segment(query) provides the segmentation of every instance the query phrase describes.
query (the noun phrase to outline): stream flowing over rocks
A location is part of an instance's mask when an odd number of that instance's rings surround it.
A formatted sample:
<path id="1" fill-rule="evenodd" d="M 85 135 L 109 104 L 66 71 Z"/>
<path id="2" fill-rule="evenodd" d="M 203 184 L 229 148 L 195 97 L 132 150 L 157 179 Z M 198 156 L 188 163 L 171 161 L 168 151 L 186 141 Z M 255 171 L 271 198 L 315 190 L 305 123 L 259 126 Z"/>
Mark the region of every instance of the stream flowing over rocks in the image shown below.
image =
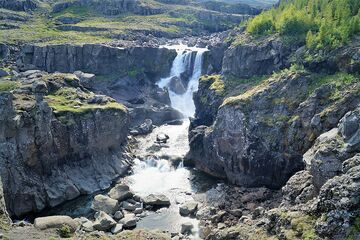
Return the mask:
<path id="1" fill-rule="evenodd" d="M 342 48 L 321 52 L 315 59 L 305 58 L 311 53 L 300 43 L 289 45 L 279 36 L 275 35 L 254 39 L 240 27 L 236 29 L 197 38 L 168 40 L 147 36 L 148 41 L 122 41 L 106 44 L 87 44 L 25 45 L 17 47 L 0 44 L 0 56 L 7 65 L 0 69 L 0 78 L 9 85 L 6 91 L 0 91 L 0 228 L 9 239 L 46 238 L 72 235 L 75 239 L 205 239 L 209 240 L 266 239 L 286 240 L 299 239 L 360 239 L 360 181 L 360 63 L 359 59 L 360 45 L 357 40 Z M 108 15 L 117 15 L 126 11 L 142 15 L 152 15 L 162 13 L 155 5 L 144 7 L 136 1 L 108 1 L 109 7 L 95 0 L 77 0 L 56 4 L 53 12 L 90 3 L 96 12 Z M 36 8 L 32 1 L 6 5 L 9 9 Z M 212 10 L 196 12 L 206 19 Z M 217 6 L 205 2 L 198 4 L 213 8 Z M 221 17 L 210 17 L 212 21 L 220 21 L 226 14 Z M 63 18 L 64 22 L 75 20 Z M 231 12 L 237 9 L 222 9 Z"/>

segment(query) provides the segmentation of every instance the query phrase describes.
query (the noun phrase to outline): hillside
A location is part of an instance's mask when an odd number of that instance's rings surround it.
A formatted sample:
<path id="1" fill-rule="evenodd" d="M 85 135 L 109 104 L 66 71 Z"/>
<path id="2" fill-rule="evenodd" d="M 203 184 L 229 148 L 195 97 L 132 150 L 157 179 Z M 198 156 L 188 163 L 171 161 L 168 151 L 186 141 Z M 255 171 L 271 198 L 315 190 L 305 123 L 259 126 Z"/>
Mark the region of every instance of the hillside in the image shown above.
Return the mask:
<path id="1" fill-rule="evenodd" d="M 62 1 L 41 1 L 35 0 L 23 1 L 1 0 L 0 5 L 0 41 L 10 43 L 26 43 L 30 42 L 47 43 L 83 43 L 106 42 L 118 39 L 131 40 L 142 38 L 151 35 L 157 37 L 173 38 L 192 35 L 200 35 L 229 29 L 235 26 L 241 21 L 246 19 L 250 16 L 259 13 L 258 9 L 243 5 L 233 8 L 229 5 L 223 7 L 214 2 L 213 8 L 196 2 L 186 1 L 125 0 L 108 0 L 104 1 L 88 0 Z"/>

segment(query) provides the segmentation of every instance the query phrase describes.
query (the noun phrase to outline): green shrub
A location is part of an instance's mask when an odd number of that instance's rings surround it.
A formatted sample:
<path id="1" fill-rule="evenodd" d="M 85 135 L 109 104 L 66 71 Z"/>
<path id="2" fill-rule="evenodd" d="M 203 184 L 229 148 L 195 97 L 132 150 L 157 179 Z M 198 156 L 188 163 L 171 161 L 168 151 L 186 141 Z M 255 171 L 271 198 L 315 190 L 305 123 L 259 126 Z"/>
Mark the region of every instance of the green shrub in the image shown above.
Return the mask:
<path id="1" fill-rule="evenodd" d="M 253 19 L 253 20 L 248 23 L 247 31 L 252 34 L 255 35 L 262 35 L 273 32 L 274 28 L 275 28 L 271 14 L 264 14 L 257 17 Z"/>
<path id="2" fill-rule="evenodd" d="M 73 235 L 73 231 L 72 231 L 71 227 L 65 224 L 63 224 L 61 228 L 58 229 L 58 235 L 59 233 L 60 237 L 65 238 L 69 238 Z"/>
<path id="3" fill-rule="evenodd" d="M 356 0 L 290 0 L 286 1 L 282 1 L 278 7 L 262 13 L 254 18 L 248 23 L 247 30 L 250 34 L 257 35 L 261 35 L 276 32 L 286 37 L 293 37 L 293 40 L 305 40 L 308 48 L 320 49 L 325 48 L 335 48 L 344 44 L 353 36 L 360 33 L 360 1 Z"/>
<path id="4" fill-rule="evenodd" d="M 17 87 L 17 83 L 13 81 L 9 81 L 5 80 L 6 81 L 0 81 L 0 92 L 6 91 L 10 91 L 15 89 Z"/>

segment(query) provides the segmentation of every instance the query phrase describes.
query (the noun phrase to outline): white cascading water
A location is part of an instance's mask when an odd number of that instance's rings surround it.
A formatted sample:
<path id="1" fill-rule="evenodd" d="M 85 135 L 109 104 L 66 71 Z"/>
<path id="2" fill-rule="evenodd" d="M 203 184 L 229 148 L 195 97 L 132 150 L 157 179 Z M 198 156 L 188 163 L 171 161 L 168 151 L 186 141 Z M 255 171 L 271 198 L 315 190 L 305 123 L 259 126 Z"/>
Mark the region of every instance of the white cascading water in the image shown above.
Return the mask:
<path id="1" fill-rule="evenodd" d="M 174 46 L 167 46 L 167 48 L 174 49 L 177 51 L 177 55 L 173 62 L 170 74 L 170 76 L 162 79 L 157 83 L 160 88 L 168 87 L 172 107 L 180 111 L 186 117 L 194 117 L 195 111 L 195 107 L 193 99 L 193 93 L 198 90 L 199 80 L 202 72 L 203 54 L 207 49 L 205 48 L 189 47 L 185 45 L 176 45 Z M 191 67 L 191 57 L 193 52 L 196 52 L 196 58 L 195 56 L 194 66 L 191 77 L 190 77 L 186 91 L 184 94 L 177 94 L 169 89 L 169 85 L 173 77 L 179 77 L 186 69 Z"/>
<path id="2" fill-rule="evenodd" d="M 194 183 L 190 181 L 192 174 L 189 169 L 185 168 L 181 160 L 178 167 L 173 166 L 168 159 L 170 155 L 174 159 L 183 159 L 189 149 L 188 136 L 188 128 L 190 121 L 186 118 L 181 125 L 162 125 L 156 128 L 149 134 L 143 137 L 138 137 L 139 147 L 135 154 L 141 158 L 134 160 L 133 174 L 129 176 L 124 180 L 137 195 L 144 197 L 150 194 L 164 194 L 170 199 L 171 203 L 170 207 L 162 209 L 143 218 L 137 224 L 137 228 L 159 229 L 169 231 L 180 231 L 182 223 L 191 222 L 194 226 L 193 235 L 189 238 L 198 239 L 198 220 L 194 218 L 184 217 L 179 214 L 179 204 L 193 200 L 191 195 L 195 190 Z M 166 46 L 177 51 L 177 55 L 173 62 L 170 76 L 162 79 L 157 83 L 160 88 L 168 87 L 172 107 L 180 111 L 186 117 L 193 117 L 195 113 L 195 106 L 193 100 L 193 93 L 198 90 L 199 80 L 202 70 L 202 63 L 203 53 L 208 49 L 202 48 L 188 47 L 184 45 Z M 196 52 L 193 69 L 187 85 L 186 91 L 182 94 L 176 94 L 169 89 L 170 82 L 173 77 L 180 77 L 183 72 L 191 70 L 192 55 Z M 153 146 L 158 133 L 165 133 L 169 136 L 169 140 L 164 147 L 149 155 L 149 151 Z"/>

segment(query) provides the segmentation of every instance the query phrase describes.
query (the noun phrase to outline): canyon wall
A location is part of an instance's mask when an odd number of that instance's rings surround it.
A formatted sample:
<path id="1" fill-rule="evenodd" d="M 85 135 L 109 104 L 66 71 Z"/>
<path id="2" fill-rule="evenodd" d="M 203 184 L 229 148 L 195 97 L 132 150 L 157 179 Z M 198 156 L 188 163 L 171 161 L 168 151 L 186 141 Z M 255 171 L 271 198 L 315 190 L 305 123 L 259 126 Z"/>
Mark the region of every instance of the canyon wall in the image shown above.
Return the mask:
<path id="1" fill-rule="evenodd" d="M 296 54 L 300 54 L 303 48 L 295 49 L 287 48 L 278 40 L 271 40 L 257 44 L 246 44 L 231 47 L 225 51 L 223 62 L 224 83 L 225 87 L 223 95 L 216 94 L 216 85 L 205 82 L 200 82 L 199 92 L 193 97 L 197 106 L 196 118 L 192 122 L 190 134 L 190 152 L 187 156 L 194 160 L 196 167 L 218 177 L 226 178 L 231 182 L 241 186 L 252 187 L 264 186 L 272 188 L 281 188 L 294 173 L 304 168 L 303 155 L 314 143 L 315 139 L 322 133 L 331 129 L 336 126 L 345 113 L 356 108 L 360 103 L 358 82 L 354 79 L 352 84 L 336 85 L 335 81 L 327 83 L 318 76 L 304 70 L 290 70 L 282 71 L 277 74 L 268 75 L 273 72 L 287 67 L 296 62 Z M 358 70 L 358 62 L 352 60 L 357 53 L 357 48 L 350 47 L 332 55 L 330 59 L 338 67 L 331 71 L 347 70 L 351 73 Z M 327 67 L 331 68 L 334 64 L 329 65 L 323 64 L 319 72 L 326 72 Z M 267 75 L 264 79 L 248 78 L 260 75 Z M 342 81 L 347 78 L 340 75 L 333 78 Z M 236 88 L 227 86 L 233 86 L 231 82 L 236 82 Z"/>
<path id="2" fill-rule="evenodd" d="M 81 46 L 75 45 L 58 45 L 38 46 L 28 45 L 23 48 L 18 60 L 18 65 L 26 69 L 37 69 L 44 70 L 48 72 L 73 72 L 78 70 L 89 73 L 104 75 L 117 74 L 119 77 L 128 75 L 132 71 L 143 71 L 149 77 L 156 80 L 167 75 L 170 70 L 172 62 L 176 55 L 175 51 L 164 48 L 152 47 L 129 47 L 127 48 L 113 47 L 97 44 L 85 44 Z"/>
<path id="3" fill-rule="evenodd" d="M 126 172 L 130 165 L 124 152 L 124 146 L 127 140 L 128 124 L 128 115 L 125 107 L 108 98 L 95 95 L 82 87 L 75 76 L 61 75 L 49 75 L 36 71 L 31 71 L 19 75 L 17 80 L 18 86 L 12 93 L 6 92 L 0 93 L 0 144 L 1 174 L 7 208 L 11 216 L 21 216 L 27 213 L 40 211 L 47 207 L 51 207 L 84 194 L 89 194 L 109 187 L 113 180 Z"/>

